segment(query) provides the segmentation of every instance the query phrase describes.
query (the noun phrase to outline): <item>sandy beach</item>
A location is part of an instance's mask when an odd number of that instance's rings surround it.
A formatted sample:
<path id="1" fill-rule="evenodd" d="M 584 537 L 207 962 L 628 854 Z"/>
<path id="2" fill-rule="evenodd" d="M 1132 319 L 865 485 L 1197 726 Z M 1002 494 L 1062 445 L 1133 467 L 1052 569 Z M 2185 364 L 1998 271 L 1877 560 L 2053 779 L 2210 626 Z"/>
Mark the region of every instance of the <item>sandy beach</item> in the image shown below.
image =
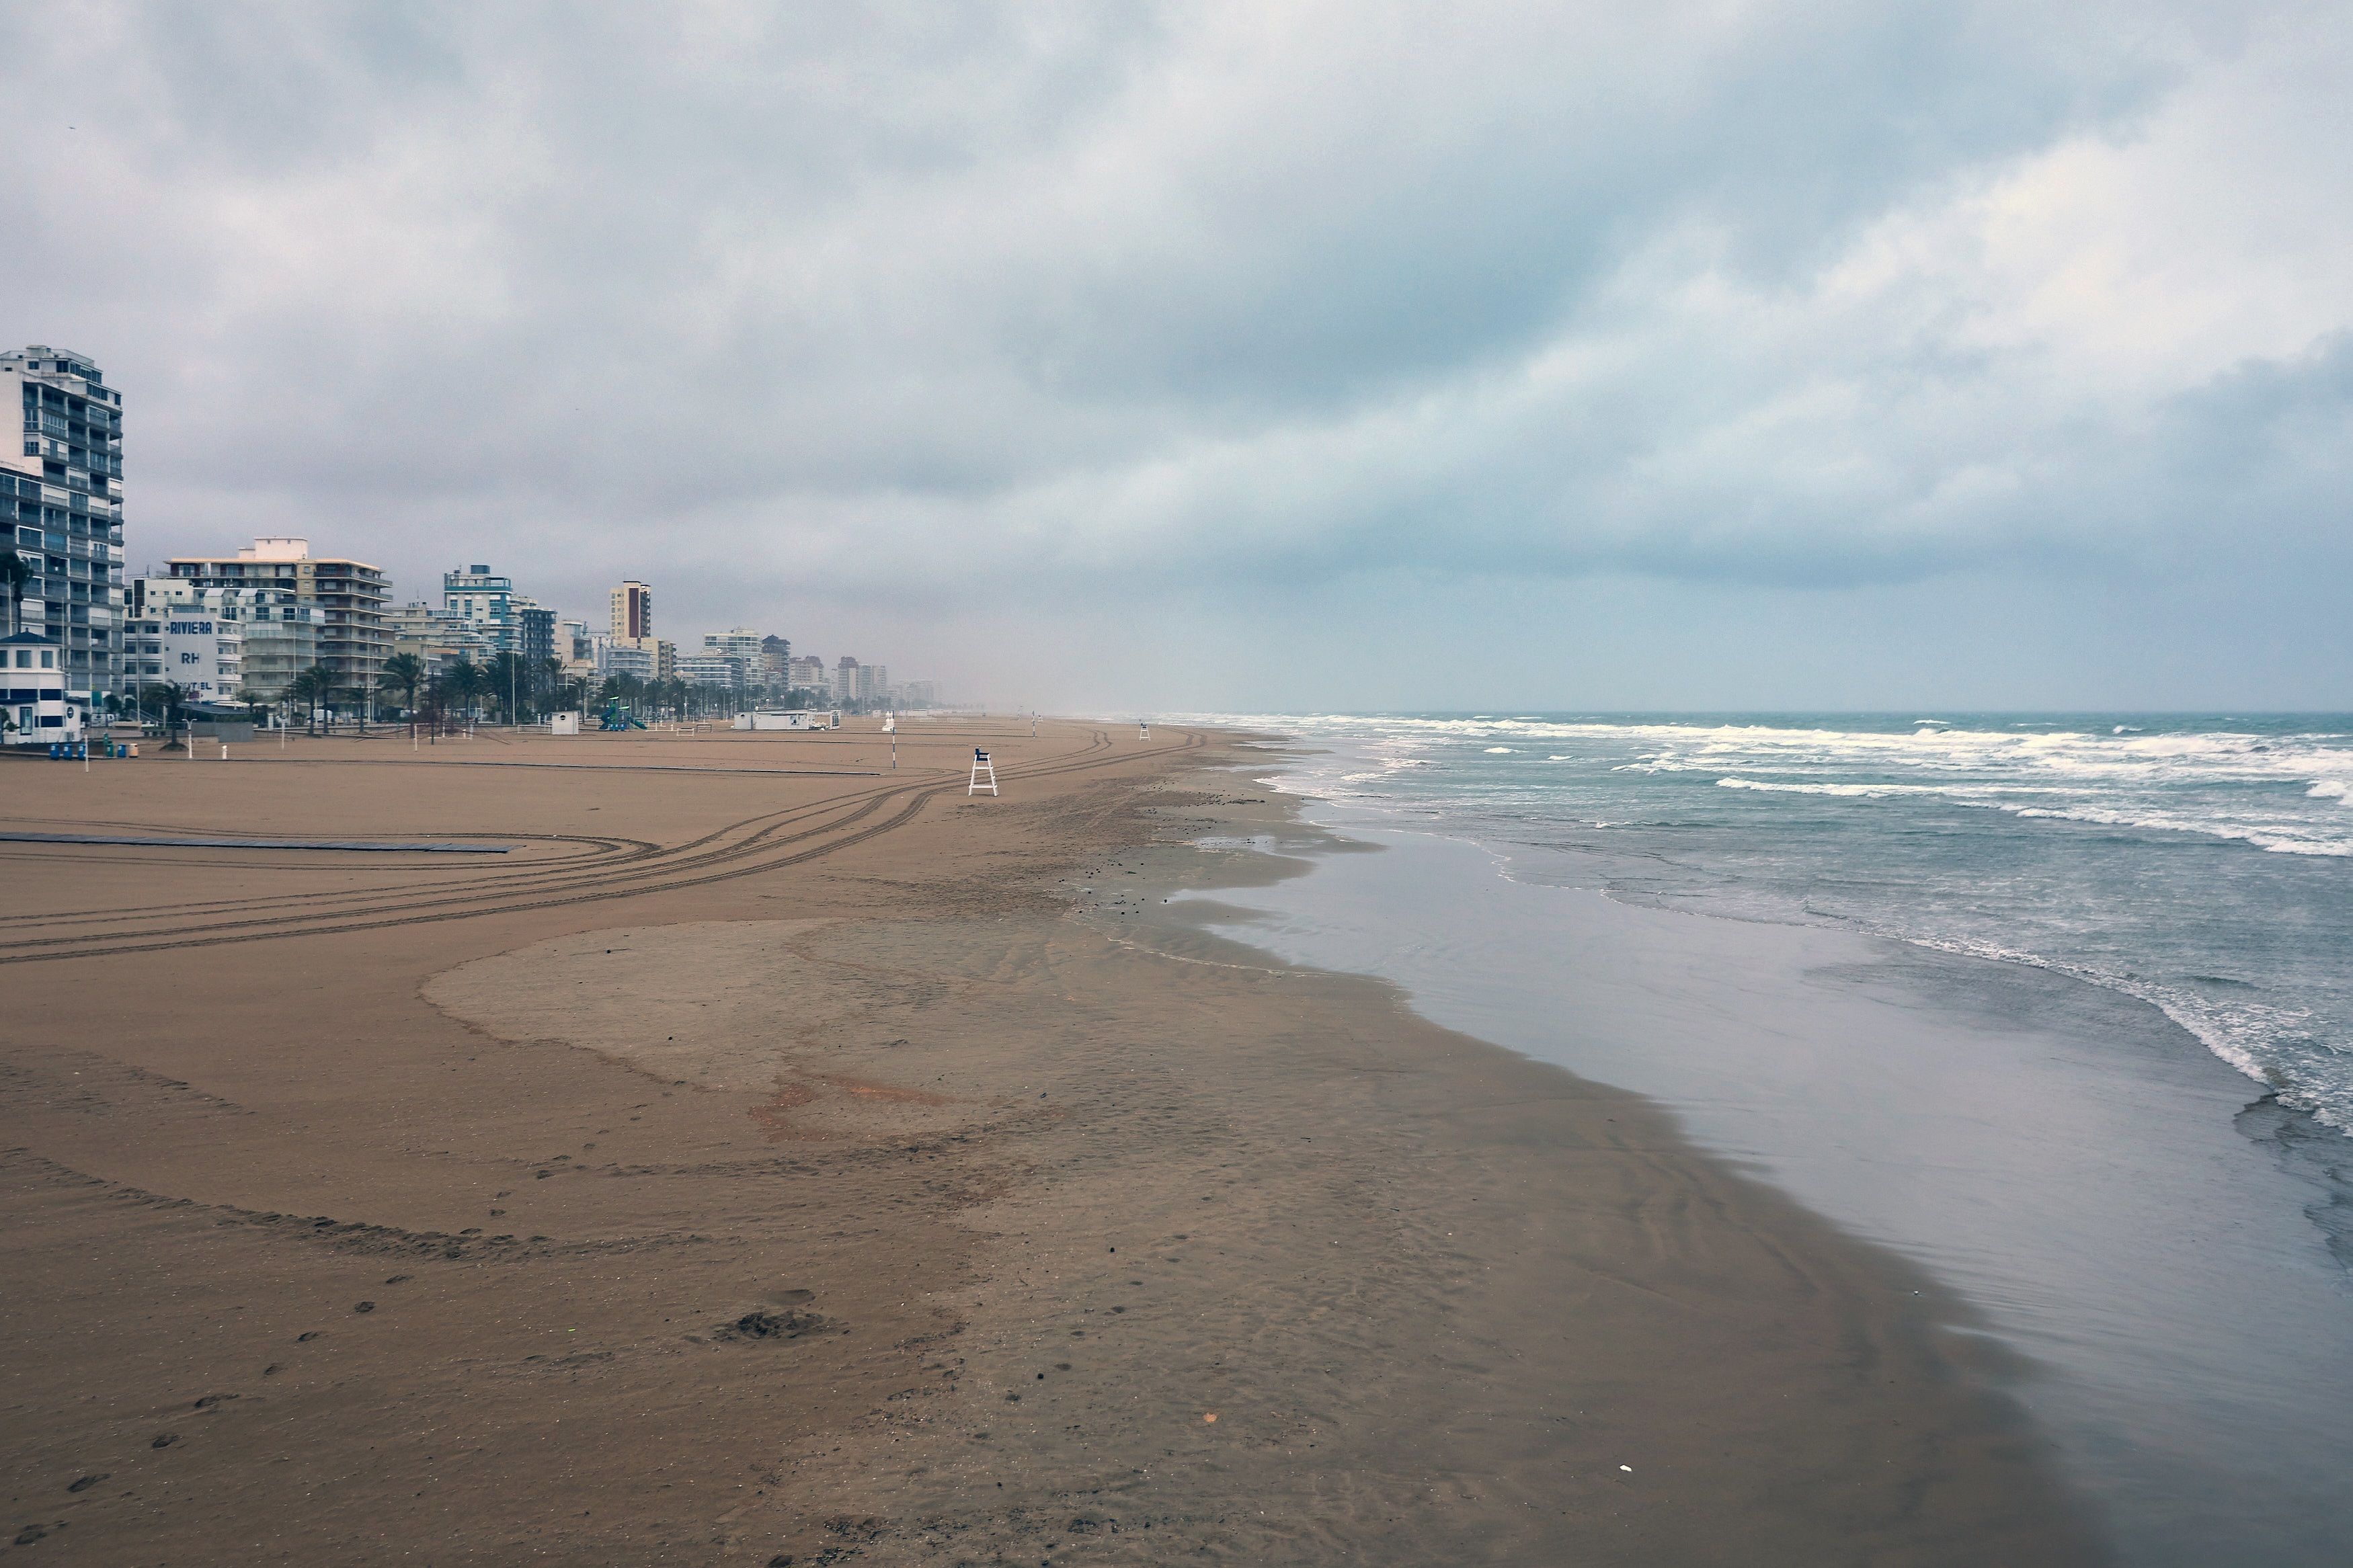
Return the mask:
<path id="1" fill-rule="evenodd" d="M 1285 871 L 1277 859 L 1196 847 L 1291 824 L 1219 731 L 968 718 L 910 724 L 891 746 L 868 721 L 832 734 L 319 739 L 78 767 L 8 758 L 17 833 L 133 839 L 256 837 L 500 848 L 503 854 L 0 841 L 10 900 L 0 920 L 0 1269 L 7 1560 L 87 1563 L 2086 1563 L 2105 1555 L 1955 1302 L 1915 1270 L 1696 1150 L 1648 1102 L 1419 1020 L 1380 982 L 1289 966 L 1207 933 L 1164 900 Z M 994 751 L 1005 793 L 966 798 L 973 746 Z"/>

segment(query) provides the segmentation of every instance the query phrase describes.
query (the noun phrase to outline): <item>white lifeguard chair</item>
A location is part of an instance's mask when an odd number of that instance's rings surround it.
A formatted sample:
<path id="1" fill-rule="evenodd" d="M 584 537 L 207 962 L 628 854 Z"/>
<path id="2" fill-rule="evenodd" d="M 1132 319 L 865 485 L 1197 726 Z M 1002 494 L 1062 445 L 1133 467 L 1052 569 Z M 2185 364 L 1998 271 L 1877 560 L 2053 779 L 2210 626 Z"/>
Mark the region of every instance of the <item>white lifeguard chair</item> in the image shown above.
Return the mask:
<path id="1" fill-rule="evenodd" d="M 974 753 L 974 761 L 967 793 L 968 797 L 978 793 L 984 786 L 992 796 L 997 796 L 999 793 L 990 752 L 976 747 Z"/>
<path id="2" fill-rule="evenodd" d="M 1138 720 L 1139 727 L 1139 740 L 1146 740 L 1150 739 L 1150 724 L 1148 720 Z"/>

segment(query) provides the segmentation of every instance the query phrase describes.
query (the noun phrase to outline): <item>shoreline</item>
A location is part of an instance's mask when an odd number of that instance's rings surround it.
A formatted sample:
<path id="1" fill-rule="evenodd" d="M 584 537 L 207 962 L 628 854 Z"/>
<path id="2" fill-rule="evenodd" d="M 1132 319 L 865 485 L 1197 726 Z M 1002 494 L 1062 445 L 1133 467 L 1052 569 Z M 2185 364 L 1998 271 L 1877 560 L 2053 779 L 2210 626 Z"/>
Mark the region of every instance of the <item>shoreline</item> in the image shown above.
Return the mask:
<path id="1" fill-rule="evenodd" d="M 2330 1458 L 2345 1439 L 2347 1325 L 2332 1162 L 2296 1141 L 2297 1124 L 2153 1005 L 2086 981 L 1841 928 L 1735 917 L 1615 896 L 1602 858 L 1298 797 L 1321 829 L 1384 851 L 1323 860 L 1311 877 L 1243 899 L 1217 929 L 1293 962 L 1335 965 L 1391 979 L 1425 1017 L 1652 1097 L 1702 1148 L 1757 1175 L 1851 1234 L 1914 1259 L 1976 1309 L 1986 1333 L 2032 1369 L 2010 1384 L 2128 1562 L 2186 1565 L 2248 1552 L 2277 1563 L 2336 1562 L 2345 1521 Z"/>
<path id="2" fill-rule="evenodd" d="M 1649 1103 L 1422 1021 L 1383 983 L 1290 966 L 1154 911 L 1239 869 L 1187 837 L 1280 829 L 1285 812 L 1206 763 L 1261 761 L 1230 734 L 1166 756 L 1068 724 L 1048 738 L 1072 758 L 1000 804 L 936 794 L 879 837 L 845 820 L 810 848 L 696 880 L 651 869 L 586 903 L 484 899 L 480 915 L 352 928 L 351 908 L 417 902 L 392 868 L 354 871 L 331 897 L 267 864 L 193 869 L 26 858 L 24 876 L 258 898 L 292 885 L 346 912 L 310 931 L 122 962 L 53 957 L 18 973 L 122 976 L 113 995 L 75 987 L 40 1030 L 6 1030 L 11 1136 L 0 1167 L 15 1277 L 41 1282 L 5 1307 L 11 1343 L 46 1349 L 10 1389 L 13 1508 L 52 1552 L 236 1562 L 250 1542 L 350 1562 L 467 1553 L 486 1561 L 1158 1561 L 1196 1552 L 1256 1561 L 2097 1562 L 2102 1549 L 2012 1404 L 1985 1388 L 1967 1310 L 1915 1272 L 1694 1148 Z M 534 772 L 497 806 L 566 829 L 733 854 L 724 819 L 810 784 L 631 779 Z M 238 788 L 280 788 L 325 823 L 364 814 L 510 827 L 455 771 L 261 772 Z M 114 1025 L 201 978 L 207 1001 L 164 1035 Z M 192 832 L 233 797 L 213 799 L 142 798 L 141 818 Z M 542 888 L 631 874 L 549 862 L 528 872 Z"/>

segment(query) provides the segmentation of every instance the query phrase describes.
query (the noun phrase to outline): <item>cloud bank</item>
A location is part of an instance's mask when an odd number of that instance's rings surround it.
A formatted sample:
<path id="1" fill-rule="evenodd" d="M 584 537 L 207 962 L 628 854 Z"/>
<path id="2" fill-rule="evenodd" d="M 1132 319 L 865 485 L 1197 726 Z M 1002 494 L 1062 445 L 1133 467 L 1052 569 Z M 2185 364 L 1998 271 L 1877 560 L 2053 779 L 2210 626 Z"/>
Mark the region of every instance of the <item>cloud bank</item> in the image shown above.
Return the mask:
<path id="1" fill-rule="evenodd" d="M 280 530 L 384 562 L 415 597 L 461 560 L 492 559 L 547 601 L 592 611 L 624 573 L 655 580 L 666 633 L 751 623 L 1011 700 L 1182 705 L 2099 703 L 2353 705 L 2343 588 L 2353 563 L 2353 25 L 2341 6 L 1886 6 L 1279 5 L 43 7 L 0 24 L 19 148 L 0 178 L 16 240 L 0 259 L 8 334 L 93 353 L 125 391 L 133 562 Z"/>

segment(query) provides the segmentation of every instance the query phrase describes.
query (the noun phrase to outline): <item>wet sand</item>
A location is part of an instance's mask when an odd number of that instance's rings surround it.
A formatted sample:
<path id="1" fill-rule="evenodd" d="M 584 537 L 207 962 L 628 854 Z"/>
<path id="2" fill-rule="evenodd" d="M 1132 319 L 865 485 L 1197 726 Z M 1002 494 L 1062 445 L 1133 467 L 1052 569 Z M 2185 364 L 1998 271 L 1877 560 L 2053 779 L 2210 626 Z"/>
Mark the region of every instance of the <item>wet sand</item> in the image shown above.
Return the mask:
<path id="1" fill-rule="evenodd" d="M 1647 1103 L 1419 1021 L 1378 982 L 1285 967 L 1170 917 L 1171 891 L 1282 872 L 1278 862 L 1189 847 L 1281 820 L 1211 732 L 964 720 L 909 727 L 893 773 L 881 735 L 327 741 L 81 769 L 6 759 L 15 830 L 125 836 L 276 836 L 506 844 L 501 857 L 0 843 L 11 900 L 0 921 L 0 1312 L 5 1553 L 70 1563 L 1323 1562 L 2081 1563 L 2103 1555 L 1974 1347 L 1965 1311 L 1907 1268 L 1695 1151 Z M 962 766 L 976 742 L 997 752 L 1005 796 L 966 800 Z"/>

